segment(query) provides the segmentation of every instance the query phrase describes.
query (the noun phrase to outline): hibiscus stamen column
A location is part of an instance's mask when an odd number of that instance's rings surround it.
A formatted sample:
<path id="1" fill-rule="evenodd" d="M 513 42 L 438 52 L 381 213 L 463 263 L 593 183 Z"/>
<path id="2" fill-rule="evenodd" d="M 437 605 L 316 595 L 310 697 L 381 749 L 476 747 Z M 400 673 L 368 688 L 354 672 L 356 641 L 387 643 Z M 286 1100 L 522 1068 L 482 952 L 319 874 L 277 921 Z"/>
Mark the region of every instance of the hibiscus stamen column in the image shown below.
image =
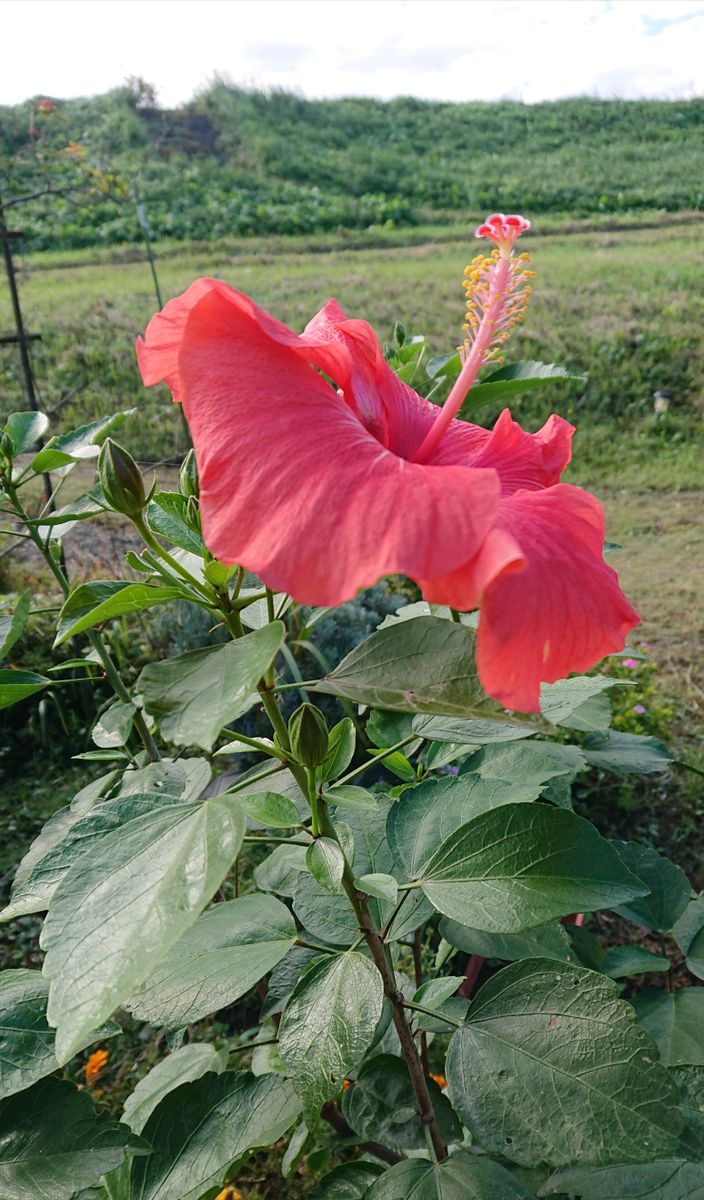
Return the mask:
<path id="1" fill-rule="evenodd" d="M 497 356 L 513 325 L 522 320 L 531 289 L 529 282 L 534 273 L 527 269 L 528 256 L 524 254 L 516 257 L 513 251 L 515 240 L 531 226 L 529 221 L 518 215 L 493 214 L 477 228 L 475 236 L 491 238 L 497 245 L 490 256 L 478 255 L 464 273 L 467 305 L 464 345 L 460 349 L 462 367 L 457 379 L 436 419 L 413 457 L 413 461 L 421 463 L 428 460 L 459 411 L 483 364 L 493 356 Z"/>

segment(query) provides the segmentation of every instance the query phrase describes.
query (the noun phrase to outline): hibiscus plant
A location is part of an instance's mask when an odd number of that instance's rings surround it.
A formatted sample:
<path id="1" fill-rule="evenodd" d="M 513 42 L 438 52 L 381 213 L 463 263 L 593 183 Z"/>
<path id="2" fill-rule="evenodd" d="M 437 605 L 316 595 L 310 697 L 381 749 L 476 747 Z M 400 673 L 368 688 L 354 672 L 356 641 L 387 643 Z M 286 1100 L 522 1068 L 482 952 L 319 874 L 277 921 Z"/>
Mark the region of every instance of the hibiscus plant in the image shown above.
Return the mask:
<path id="1" fill-rule="evenodd" d="M 251 1156 L 276 1143 L 286 1194 L 325 1200 L 516 1200 L 555 1195 L 597 1200 L 704 1195 L 702 990 L 673 986 L 672 966 L 704 979 L 704 905 L 681 870 L 647 845 L 609 840 L 572 807 L 572 784 L 581 778 L 667 771 L 672 759 L 663 742 L 610 729 L 609 688 L 623 681 L 590 672 L 606 655 L 619 654 L 638 618 L 604 559 L 604 516 L 594 496 L 558 480 L 570 457 L 571 424 L 555 415 L 533 435 L 503 412 L 490 431 L 466 420 L 481 405 L 565 375 L 555 367 L 500 362 L 511 327 L 523 317 L 532 275 L 513 244 L 529 222 L 495 213 L 477 232 L 495 245 L 466 269 L 466 341 L 458 352 L 433 359 L 400 329 L 384 355 L 370 327 L 330 301 L 299 336 L 220 280 L 201 279 L 152 319 L 137 352 L 145 384 L 167 381 L 194 438 L 175 490 L 149 490 L 131 455 L 112 439 L 124 413 L 47 440 L 48 421 L 38 413 L 10 414 L 0 441 L 2 508 L 43 557 L 62 596 L 54 644 L 67 652 L 50 677 L 14 666 L 0 670 L 0 705 L 25 704 L 68 683 L 98 690 L 90 780 L 48 821 L 17 868 L 4 921 L 46 912 L 39 942 L 43 967 L 0 972 L 0 1200 L 232 1200 L 247 1193 Z M 135 681 L 124 678 L 110 644 L 114 619 L 184 601 L 202 610 L 227 639 L 146 664 Z M 129 520 L 145 546 L 127 554 L 128 577 L 68 584 L 61 545 L 77 524 L 108 512 Z M 336 664 L 316 650 L 316 634 L 360 589 L 405 576 L 395 611 Z M 160 1036 L 160 1057 L 117 1112 L 96 1109 L 94 1084 L 122 1027 L 136 1023 Z M 70 505 L 35 510 L 36 478 L 48 472 L 58 483 L 99 449 L 97 485 Z M 33 609 L 29 590 L 0 625 L 5 662 Z M 301 662 L 320 662 L 315 678 L 303 678 Z"/>

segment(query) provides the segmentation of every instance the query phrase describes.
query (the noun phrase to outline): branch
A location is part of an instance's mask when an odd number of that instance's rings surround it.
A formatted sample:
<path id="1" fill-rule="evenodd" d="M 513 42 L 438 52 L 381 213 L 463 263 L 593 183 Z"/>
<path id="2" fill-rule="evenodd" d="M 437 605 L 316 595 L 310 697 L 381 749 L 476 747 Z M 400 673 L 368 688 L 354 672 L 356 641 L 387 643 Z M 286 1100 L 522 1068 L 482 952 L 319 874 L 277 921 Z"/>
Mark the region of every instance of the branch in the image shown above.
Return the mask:
<path id="1" fill-rule="evenodd" d="M 342 1138 L 356 1138 L 355 1132 L 348 1124 L 335 1101 L 329 1101 L 321 1108 L 321 1116 Z M 357 1145 L 360 1151 L 371 1154 L 390 1165 L 394 1165 L 404 1160 L 401 1155 L 377 1142 L 369 1141 Z"/>

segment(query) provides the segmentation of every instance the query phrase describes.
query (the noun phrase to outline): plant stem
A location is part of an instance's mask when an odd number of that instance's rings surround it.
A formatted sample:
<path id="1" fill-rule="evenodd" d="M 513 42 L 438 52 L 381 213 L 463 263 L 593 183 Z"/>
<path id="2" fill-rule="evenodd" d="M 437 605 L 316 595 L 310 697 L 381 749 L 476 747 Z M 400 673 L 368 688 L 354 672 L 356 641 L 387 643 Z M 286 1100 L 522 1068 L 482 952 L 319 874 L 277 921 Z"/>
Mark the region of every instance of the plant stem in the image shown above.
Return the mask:
<path id="1" fill-rule="evenodd" d="M 147 525 L 142 514 L 130 518 L 144 541 L 173 571 L 198 592 L 212 605 L 214 597 L 213 589 L 201 583 L 169 553 L 153 535 Z"/>
<path id="2" fill-rule="evenodd" d="M 401 1002 L 402 1006 L 411 1010 L 420 1012 L 424 1014 L 443 1021 L 447 1024 L 458 1028 L 462 1028 L 463 1022 L 455 1019 L 447 1017 L 437 1010 L 430 1009 L 414 1002 L 403 999 Z"/>
<path id="3" fill-rule="evenodd" d="M 353 874 L 345 858 L 343 885 L 375 964 L 381 975 L 385 994 L 392 1004 L 392 1017 L 402 1052 L 416 1096 L 421 1124 L 429 1130 L 429 1140 L 435 1161 L 441 1161 L 448 1156 L 436 1118 L 426 1079 L 414 1040 L 404 1012 L 404 996 L 398 988 L 393 968 L 382 940 L 373 920 L 365 895 L 355 888 Z M 326 804 L 321 804 L 321 827 L 324 834 L 338 840 Z"/>
<path id="4" fill-rule="evenodd" d="M 270 836 L 250 835 L 245 835 L 243 839 L 243 843 L 258 844 L 287 844 L 305 846 L 306 844 L 295 838 Z"/>
<path id="5" fill-rule="evenodd" d="M 413 949 L 414 975 L 416 989 L 420 988 L 423 982 L 422 959 L 422 937 L 423 929 L 420 925 L 414 934 Z M 429 1066 L 427 1036 L 425 1031 L 421 1031 L 420 1036 L 420 1055 L 424 1073 L 427 1077 L 429 1073 Z"/>
<path id="6" fill-rule="evenodd" d="M 381 753 L 374 755 L 371 760 L 352 770 L 339 779 L 335 781 L 335 787 L 339 786 L 347 782 L 371 767 L 371 766 L 403 748 L 413 741 L 418 741 L 418 735 L 412 734 L 394 745 L 385 749 Z"/>
<path id="7" fill-rule="evenodd" d="M 243 734 L 239 731 L 234 734 L 233 741 L 240 742 L 267 756 L 275 758 L 281 761 L 285 761 L 285 756 L 274 747 L 268 746 L 256 739 Z M 227 747 L 221 747 L 222 751 Z"/>
<path id="8" fill-rule="evenodd" d="M 342 879 L 346 891 L 356 913 L 374 962 L 382 977 L 385 994 L 392 1004 L 392 1016 L 402 1052 L 416 1096 L 421 1124 L 428 1130 L 429 1141 L 435 1161 L 441 1161 L 448 1156 L 436 1118 L 426 1079 L 414 1040 L 404 1012 L 404 998 L 397 985 L 394 973 L 383 943 L 375 926 L 366 900 L 358 896 L 351 879 Z"/>
<path id="9" fill-rule="evenodd" d="M 35 526 L 27 521 L 27 515 L 14 487 L 6 481 L 5 491 L 18 516 L 28 530 L 29 536 L 51 571 L 64 596 L 68 597 L 70 586 L 65 574 L 42 541 Z M 124 684 L 104 642 L 97 632 L 92 629 L 86 631 L 89 642 L 100 658 L 107 677 L 119 699 L 125 703 L 134 704 L 133 698 Z M 148 728 L 141 709 L 136 708 L 134 724 L 151 762 L 160 760 L 160 753 Z"/>
<path id="10" fill-rule="evenodd" d="M 274 774 L 278 773 L 281 769 L 280 764 L 276 764 L 269 767 L 265 770 L 257 775 L 234 783 L 227 790 L 226 794 L 232 794 L 245 788 L 250 787 L 262 780 Z"/>
<path id="11" fill-rule="evenodd" d="M 333 1101 L 329 1101 L 321 1108 L 321 1116 L 342 1138 L 356 1139 L 355 1132 L 347 1123 L 337 1104 Z M 369 1153 L 390 1165 L 394 1165 L 403 1161 L 403 1156 L 378 1143 L 369 1141 L 362 1143 L 355 1143 L 355 1149 L 364 1153 Z"/>
<path id="12" fill-rule="evenodd" d="M 128 704 L 134 705 L 134 701 L 113 662 L 107 649 L 99 635 L 93 630 L 88 630 L 88 639 L 91 645 L 98 655 L 104 667 L 106 675 L 119 699 Z M 135 706 L 134 724 L 149 758 L 153 762 L 159 761 L 161 756 L 155 741 L 146 723 L 143 712 L 139 707 Z"/>

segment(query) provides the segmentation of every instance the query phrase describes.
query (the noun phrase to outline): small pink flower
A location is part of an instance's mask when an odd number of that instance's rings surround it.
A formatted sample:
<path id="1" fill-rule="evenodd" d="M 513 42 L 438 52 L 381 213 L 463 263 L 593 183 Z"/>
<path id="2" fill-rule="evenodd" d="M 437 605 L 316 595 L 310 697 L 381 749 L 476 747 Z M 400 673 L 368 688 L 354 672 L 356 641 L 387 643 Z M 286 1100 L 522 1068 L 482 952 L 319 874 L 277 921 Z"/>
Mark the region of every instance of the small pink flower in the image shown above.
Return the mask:
<path id="1" fill-rule="evenodd" d="M 633 711 L 640 715 L 645 714 L 647 710 L 643 705 L 639 704 L 633 706 Z"/>
<path id="2" fill-rule="evenodd" d="M 652 644 L 648 642 L 642 641 L 640 644 L 641 648 L 645 650 L 646 652 L 650 652 L 653 648 Z"/>
<path id="3" fill-rule="evenodd" d="M 624 667 L 632 669 L 636 669 L 639 665 L 638 661 L 632 658 L 624 658 L 622 661 Z"/>
<path id="4" fill-rule="evenodd" d="M 35 106 L 38 112 L 50 114 L 56 111 L 56 104 L 51 100 L 47 98 L 36 100 Z"/>

